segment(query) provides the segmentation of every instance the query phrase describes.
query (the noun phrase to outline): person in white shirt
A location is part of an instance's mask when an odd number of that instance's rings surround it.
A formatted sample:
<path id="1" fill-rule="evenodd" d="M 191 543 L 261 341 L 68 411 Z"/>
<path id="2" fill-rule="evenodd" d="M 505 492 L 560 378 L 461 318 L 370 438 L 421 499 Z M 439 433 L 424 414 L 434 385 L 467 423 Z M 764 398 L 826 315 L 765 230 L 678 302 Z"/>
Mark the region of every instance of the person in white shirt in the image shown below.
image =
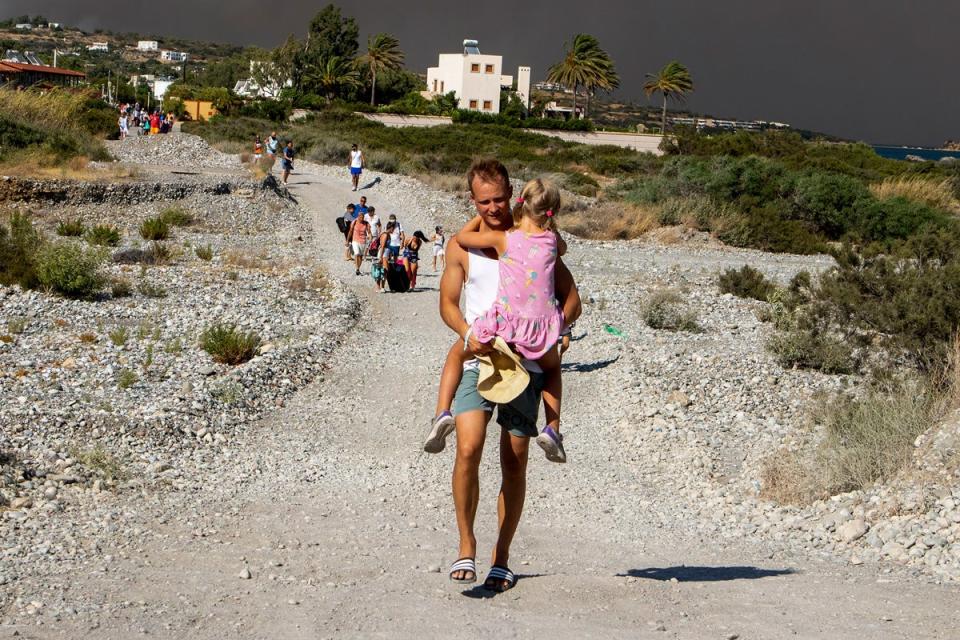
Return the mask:
<path id="1" fill-rule="evenodd" d="M 364 164 L 364 159 L 362 151 L 359 150 L 357 144 L 353 144 L 350 153 L 349 169 L 351 174 L 352 182 L 352 191 L 358 191 L 359 180 Z"/>
<path id="2" fill-rule="evenodd" d="M 370 206 L 366 214 L 364 214 L 364 219 L 370 226 L 370 231 L 373 237 L 379 237 L 382 231 L 382 225 L 379 217 L 375 212 L 375 206 Z"/>

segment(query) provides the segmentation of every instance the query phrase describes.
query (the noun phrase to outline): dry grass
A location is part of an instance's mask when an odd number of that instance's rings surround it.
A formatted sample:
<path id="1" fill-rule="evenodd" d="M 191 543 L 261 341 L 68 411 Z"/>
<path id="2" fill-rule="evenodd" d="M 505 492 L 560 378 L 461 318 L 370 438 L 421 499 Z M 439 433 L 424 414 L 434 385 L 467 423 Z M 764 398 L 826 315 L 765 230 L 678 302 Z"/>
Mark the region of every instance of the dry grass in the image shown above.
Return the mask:
<path id="1" fill-rule="evenodd" d="M 452 193 L 466 197 L 468 189 L 465 176 L 461 175 L 426 173 L 417 173 L 414 177 L 421 182 L 434 189 L 443 192 Z"/>
<path id="2" fill-rule="evenodd" d="M 944 416 L 944 396 L 923 381 L 908 380 L 869 389 L 861 398 L 840 396 L 816 409 L 813 414 L 814 423 L 820 425 L 819 438 L 810 437 L 805 445 L 798 450 L 783 448 L 765 460 L 762 469 L 762 497 L 785 503 L 804 504 L 840 493 L 868 488 L 878 481 L 889 481 L 911 464 L 916 438 Z"/>
<path id="3" fill-rule="evenodd" d="M 332 287 L 332 282 L 327 271 L 321 267 L 316 267 L 306 275 L 299 275 L 292 278 L 287 282 L 288 289 L 294 292 L 301 293 L 310 290 L 316 291 L 324 295 L 328 294 Z"/>
<path id="4" fill-rule="evenodd" d="M 47 92 L 0 90 L 0 111 L 12 119 L 30 123 L 34 126 L 54 130 L 73 130 L 77 128 L 78 117 L 82 114 L 87 97 L 82 93 L 66 91 L 51 91 Z"/>
<path id="5" fill-rule="evenodd" d="M 658 212 L 655 207 L 641 207 L 626 203 L 601 202 L 585 210 L 572 212 L 558 216 L 561 230 L 586 239 L 605 240 L 622 240 L 638 238 L 658 227 Z"/>
<path id="6" fill-rule="evenodd" d="M 960 204 L 955 196 L 956 190 L 956 185 L 953 179 L 947 178 L 939 180 L 933 180 L 918 176 L 887 177 L 883 182 L 870 185 L 871 192 L 880 200 L 897 197 L 901 197 L 922 203 L 935 208 L 952 211 L 960 210 Z"/>

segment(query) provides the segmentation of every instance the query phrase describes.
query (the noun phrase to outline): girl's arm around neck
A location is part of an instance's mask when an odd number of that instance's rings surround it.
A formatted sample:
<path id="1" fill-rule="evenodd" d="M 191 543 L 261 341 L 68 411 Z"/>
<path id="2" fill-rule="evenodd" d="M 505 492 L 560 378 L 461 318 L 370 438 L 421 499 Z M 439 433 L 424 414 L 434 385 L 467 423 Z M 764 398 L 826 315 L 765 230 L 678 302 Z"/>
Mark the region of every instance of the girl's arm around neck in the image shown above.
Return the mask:
<path id="1" fill-rule="evenodd" d="M 456 236 L 459 245 L 464 248 L 469 249 L 484 249 L 493 248 L 501 255 L 506 251 L 506 236 L 505 232 L 499 231 L 468 231 L 465 229 L 459 232 Z"/>

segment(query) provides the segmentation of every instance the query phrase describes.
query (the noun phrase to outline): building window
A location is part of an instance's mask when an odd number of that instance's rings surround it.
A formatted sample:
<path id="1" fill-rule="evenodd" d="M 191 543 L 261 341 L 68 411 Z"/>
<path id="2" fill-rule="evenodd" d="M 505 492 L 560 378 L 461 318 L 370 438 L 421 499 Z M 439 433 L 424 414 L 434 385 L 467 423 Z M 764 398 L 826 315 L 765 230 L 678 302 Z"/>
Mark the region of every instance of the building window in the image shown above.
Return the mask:
<path id="1" fill-rule="evenodd" d="M 445 81 L 441 80 L 440 85 L 440 92 L 443 93 L 445 88 Z"/>
<path id="2" fill-rule="evenodd" d="M 480 67 L 479 63 L 472 63 L 471 66 L 471 72 L 474 73 L 479 73 L 480 71 Z"/>
<path id="3" fill-rule="evenodd" d="M 485 73 L 490 74 L 494 73 L 494 65 L 492 64 L 486 64 L 485 67 Z"/>
<path id="4" fill-rule="evenodd" d="M 469 108 L 472 109 L 477 109 L 478 105 L 478 101 L 476 100 L 470 100 L 469 103 Z"/>
<path id="5" fill-rule="evenodd" d="M 483 101 L 483 110 L 492 110 L 492 103 L 490 100 L 487 100 Z"/>
<path id="6" fill-rule="evenodd" d="M 433 92 L 436 93 L 436 91 L 437 93 L 438 83 L 437 79 L 434 79 L 433 82 Z"/>

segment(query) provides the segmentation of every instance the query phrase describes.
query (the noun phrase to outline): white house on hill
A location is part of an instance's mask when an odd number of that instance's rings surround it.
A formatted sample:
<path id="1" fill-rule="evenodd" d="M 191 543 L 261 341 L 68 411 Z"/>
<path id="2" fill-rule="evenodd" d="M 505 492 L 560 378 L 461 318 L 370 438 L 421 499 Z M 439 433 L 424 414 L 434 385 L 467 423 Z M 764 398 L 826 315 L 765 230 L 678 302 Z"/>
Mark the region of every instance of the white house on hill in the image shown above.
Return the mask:
<path id="1" fill-rule="evenodd" d="M 168 50 L 163 50 L 161 53 L 161 60 L 165 62 L 183 62 L 187 61 L 188 57 L 188 53 L 184 52 Z"/>
<path id="2" fill-rule="evenodd" d="M 142 51 L 154 51 L 158 50 L 158 41 L 142 40 L 137 42 L 137 50 Z"/>
<path id="3" fill-rule="evenodd" d="M 468 40 L 463 41 L 463 53 L 440 54 L 438 66 L 429 68 L 427 74 L 427 96 L 436 96 L 454 92 L 459 102 L 459 108 L 481 111 L 487 113 L 500 113 L 500 89 L 512 90 L 513 76 L 502 75 L 502 55 L 485 55 L 480 53 L 477 40 Z M 530 83 L 530 67 L 520 67 L 517 76 L 518 83 L 517 92 L 526 107 L 529 107 Z"/>

